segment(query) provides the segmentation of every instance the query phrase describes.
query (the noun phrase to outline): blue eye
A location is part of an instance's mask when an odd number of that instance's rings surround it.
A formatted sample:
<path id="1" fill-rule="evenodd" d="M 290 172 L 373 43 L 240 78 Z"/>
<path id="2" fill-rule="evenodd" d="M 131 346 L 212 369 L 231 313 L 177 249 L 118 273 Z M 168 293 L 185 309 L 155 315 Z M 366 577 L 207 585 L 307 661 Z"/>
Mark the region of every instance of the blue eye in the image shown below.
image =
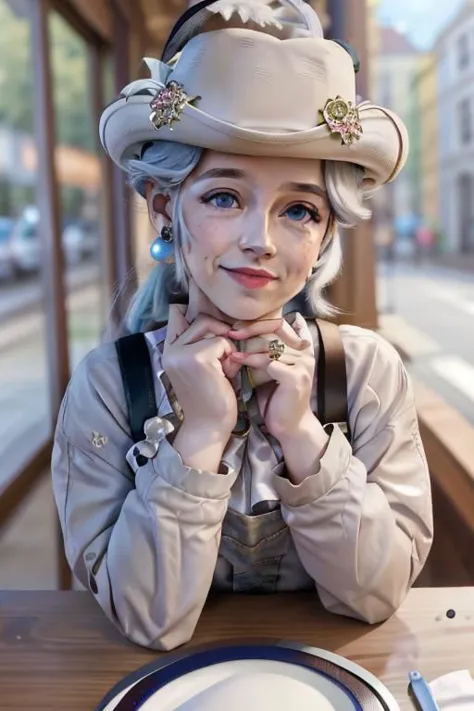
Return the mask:
<path id="1" fill-rule="evenodd" d="M 305 221 L 313 220 L 311 221 L 319 222 L 320 218 L 319 214 L 317 210 L 313 210 L 306 206 L 302 204 L 296 204 L 289 207 L 283 214 L 287 215 L 290 220 L 297 222 L 303 222 L 308 215 L 310 219 Z"/>
<path id="2" fill-rule="evenodd" d="M 232 193 L 222 191 L 209 196 L 207 196 L 202 198 L 202 202 L 206 203 L 210 203 L 216 207 L 222 209 L 230 209 L 238 207 L 238 202 L 236 198 Z"/>

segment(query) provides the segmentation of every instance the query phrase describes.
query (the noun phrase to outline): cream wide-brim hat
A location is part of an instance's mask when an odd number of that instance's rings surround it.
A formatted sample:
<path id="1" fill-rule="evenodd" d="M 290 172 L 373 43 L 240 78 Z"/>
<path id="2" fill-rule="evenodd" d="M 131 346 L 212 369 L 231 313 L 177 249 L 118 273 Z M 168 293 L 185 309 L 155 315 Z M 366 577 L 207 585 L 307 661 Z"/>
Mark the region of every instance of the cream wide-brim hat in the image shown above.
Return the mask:
<path id="1" fill-rule="evenodd" d="M 394 179 L 405 163 L 408 151 L 408 135 L 402 120 L 390 110 L 365 101 L 357 105 L 355 74 L 352 57 L 339 43 L 319 37 L 307 36 L 282 39 L 266 32 L 240 27 L 226 27 L 193 36 L 169 64 L 153 59 L 145 59 L 151 73 L 150 78 L 133 82 L 125 87 L 118 99 L 105 109 L 100 120 L 100 138 L 105 150 L 114 162 L 126 170 L 128 160 L 141 158 L 143 145 L 156 141 L 170 141 L 233 154 L 345 161 L 357 164 L 365 170 L 364 188 L 372 190 Z"/>

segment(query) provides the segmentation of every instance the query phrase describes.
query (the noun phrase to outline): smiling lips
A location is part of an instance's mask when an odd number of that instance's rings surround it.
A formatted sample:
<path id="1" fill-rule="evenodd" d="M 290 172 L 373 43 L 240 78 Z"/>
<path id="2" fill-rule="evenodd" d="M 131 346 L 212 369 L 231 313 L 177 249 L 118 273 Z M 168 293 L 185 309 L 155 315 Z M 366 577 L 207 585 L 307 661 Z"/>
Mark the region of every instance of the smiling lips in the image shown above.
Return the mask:
<path id="1" fill-rule="evenodd" d="M 277 278 L 271 273 L 265 270 L 249 268 L 243 268 L 229 269 L 222 267 L 229 275 L 232 278 L 245 288 L 252 289 L 258 289 L 264 287 Z"/>

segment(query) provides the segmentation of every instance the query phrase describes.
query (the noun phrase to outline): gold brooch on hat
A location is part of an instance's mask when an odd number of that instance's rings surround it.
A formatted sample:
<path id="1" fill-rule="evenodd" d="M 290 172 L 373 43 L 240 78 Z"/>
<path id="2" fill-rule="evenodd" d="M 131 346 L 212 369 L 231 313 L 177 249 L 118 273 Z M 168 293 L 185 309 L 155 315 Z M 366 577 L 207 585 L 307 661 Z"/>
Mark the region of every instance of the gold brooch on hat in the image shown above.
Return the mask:
<path id="1" fill-rule="evenodd" d="M 324 120 L 332 133 L 338 133 L 341 137 L 343 145 L 352 145 L 355 140 L 359 140 L 363 131 L 360 119 L 358 108 L 353 106 L 352 102 L 344 100 L 341 96 L 337 96 L 335 100 L 329 98 L 322 112 Z"/>
<path id="2" fill-rule="evenodd" d="M 192 98 L 188 97 L 181 84 L 172 80 L 164 88 L 160 89 L 150 104 L 152 111 L 149 118 L 155 129 L 158 130 L 164 126 L 169 126 L 173 131 L 173 123 L 180 120 L 182 112 L 187 104 L 192 105 L 193 102 L 201 98 L 199 96 Z"/>

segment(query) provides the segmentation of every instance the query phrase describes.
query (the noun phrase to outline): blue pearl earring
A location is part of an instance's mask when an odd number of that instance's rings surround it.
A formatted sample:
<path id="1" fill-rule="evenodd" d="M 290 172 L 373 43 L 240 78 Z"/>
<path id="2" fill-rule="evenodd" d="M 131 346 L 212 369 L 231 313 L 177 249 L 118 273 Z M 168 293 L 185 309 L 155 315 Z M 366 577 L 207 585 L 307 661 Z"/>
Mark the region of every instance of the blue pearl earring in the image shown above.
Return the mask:
<path id="1" fill-rule="evenodd" d="M 172 227 L 164 226 L 154 242 L 151 244 L 150 251 L 152 257 L 155 261 L 166 264 L 170 264 L 174 262 L 174 255 L 173 234 Z"/>

